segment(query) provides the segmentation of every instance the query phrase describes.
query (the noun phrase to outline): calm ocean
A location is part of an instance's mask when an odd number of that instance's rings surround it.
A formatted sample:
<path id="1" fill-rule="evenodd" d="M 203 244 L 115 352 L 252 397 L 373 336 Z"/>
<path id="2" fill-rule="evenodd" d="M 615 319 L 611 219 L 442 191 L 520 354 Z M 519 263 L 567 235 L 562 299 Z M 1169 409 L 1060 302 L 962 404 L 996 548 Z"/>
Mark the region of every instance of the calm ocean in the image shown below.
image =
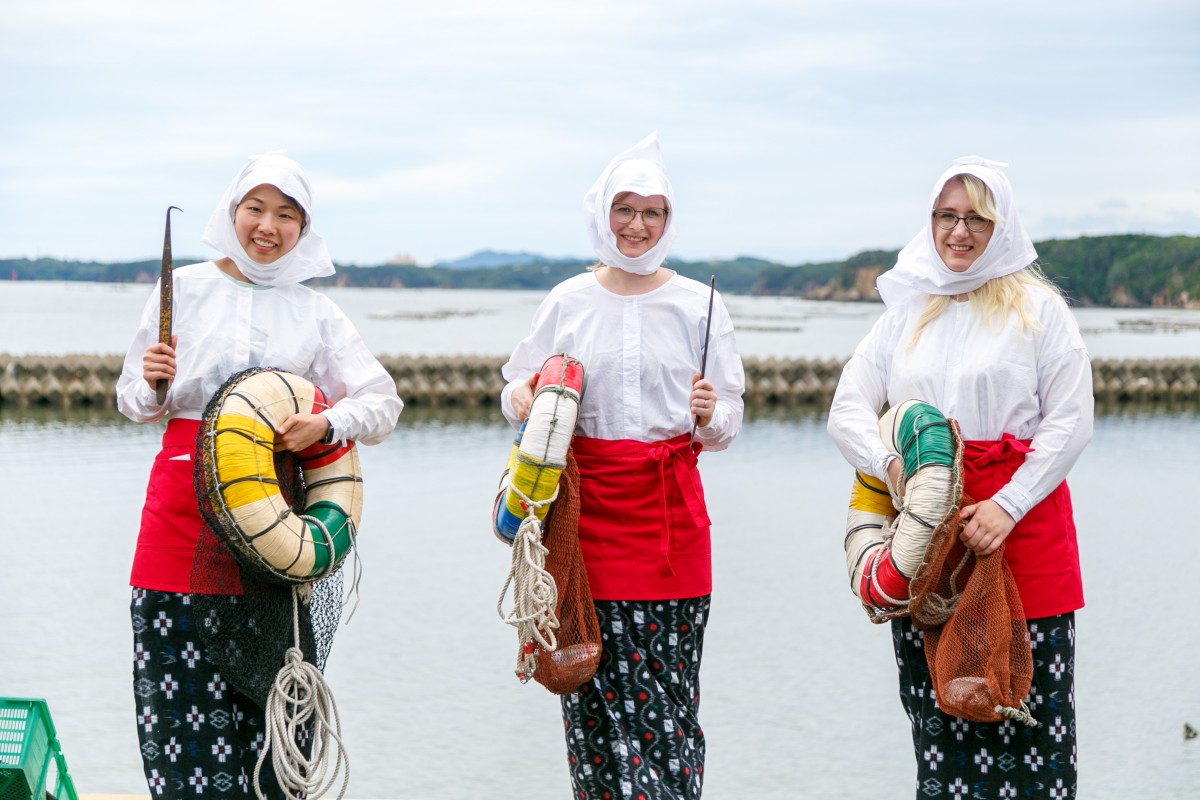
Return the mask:
<path id="1" fill-rule="evenodd" d="M 550 800 L 570 794 L 557 700 L 536 684 L 521 686 L 511 674 L 517 637 L 494 613 L 510 552 L 489 533 L 489 513 L 512 434 L 496 414 L 407 410 L 389 441 L 362 450 L 367 495 L 360 542 L 365 571 L 360 607 L 339 633 L 326 675 L 341 713 L 351 765 L 350 797 L 474 800 L 493 797 Z M 714 526 L 715 601 L 705 646 L 701 715 L 709 745 L 705 797 L 711 800 L 866 798 L 911 798 L 912 760 L 908 721 L 901 711 L 888 630 L 869 624 L 848 589 L 841 550 L 851 473 L 827 438 L 820 414 L 753 414 L 732 449 L 700 458 Z M 6 507 L 0 585 L 0 695 L 46 697 L 79 791 L 91 793 L 144 793 L 133 713 L 127 577 L 148 470 L 162 431 L 101 412 L 66 417 L 7 411 L 0 415 L 0 480 Z M 1094 439 L 1072 474 L 1088 605 L 1078 615 L 1077 685 L 1081 798 L 1181 800 L 1200 797 L 1200 740 L 1183 740 L 1184 723 L 1200 726 L 1200 637 L 1192 614 L 1200 543 L 1183 499 L 1193 491 L 1200 420 L 1198 413 L 1132 412 L 1098 418 Z M 332 290 L 378 352 L 501 353 L 521 335 L 541 294 Z M 150 287 L 51 284 L 0 284 L 0 352 L 122 352 Z M 733 296 L 728 300 L 745 354 L 846 357 L 880 307 Z M 1200 356 L 1200 333 L 1134 333 L 1119 320 L 1164 318 L 1162 312 L 1095 311 L 1079 315 L 1095 357 Z M 1164 316 L 1187 322 L 1200 320 L 1193 312 Z"/>
<path id="2" fill-rule="evenodd" d="M 326 291 L 352 319 L 374 353 L 393 355 L 505 355 L 528 330 L 529 322 L 544 292 L 525 292 L 331 288 Z M 153 287 L 147 284 L 0 281 L 0 351 L 12 354 L 125 353 Z M 724 297 L 736 325 L 739 348 L 744 356 L 777 357 L 847 358 L 882 310 L 879 304 L 824 302 L 778 297 L 733 296 Z M 1165 309 L 1078 309 L 1076 313 L 1092 358 L 1200 358 L 1200 311 Z"/>

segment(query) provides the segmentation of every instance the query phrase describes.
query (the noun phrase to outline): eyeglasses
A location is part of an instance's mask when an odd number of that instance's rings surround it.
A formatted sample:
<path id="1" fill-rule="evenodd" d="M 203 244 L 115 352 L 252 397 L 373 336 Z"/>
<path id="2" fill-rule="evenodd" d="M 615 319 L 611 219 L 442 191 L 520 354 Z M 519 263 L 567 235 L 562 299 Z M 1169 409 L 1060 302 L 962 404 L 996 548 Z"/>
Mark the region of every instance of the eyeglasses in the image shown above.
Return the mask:
<path id="1" fill-rule="evenodd" d="M 959 217 L 949 212 L 941 211 L 935 211 L 932 215 L 934 223 L 943 230 L 952 230 L 957 226 L 959 221 L 963 221 L 970 232 L 979 233 L 986 230 L 993 222 L 977 214 L 969 215 L 965 217 Z"/>
<path id="2" fill-rule="evenodd" d="M 631 224 L 636 216 L 640 214 L 644 225 L 648 228 L 655 228 L 663 226 L 666 221 L 668 213 L 667 209 L 651 208 L 638 211 L 626 205 L 616 205 L 611 208 L 611 218 L 622 225 Z"/>

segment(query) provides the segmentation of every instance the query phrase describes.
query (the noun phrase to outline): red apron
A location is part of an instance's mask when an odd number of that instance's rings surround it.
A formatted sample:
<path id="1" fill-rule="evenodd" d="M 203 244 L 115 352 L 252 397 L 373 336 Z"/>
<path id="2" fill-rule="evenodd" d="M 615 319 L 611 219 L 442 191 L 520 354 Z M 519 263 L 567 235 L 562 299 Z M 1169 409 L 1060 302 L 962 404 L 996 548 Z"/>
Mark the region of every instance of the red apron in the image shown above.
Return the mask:
<path id="1" fill-rule="evenodd" d="M 1061 614 L 1080 609 L 1084 604 L 1078 547 L 1070 493 L 1064 480 L 1017 523 L 1005 541 L 1005 558 L 1016 580 L 1026 618 L 1031 619 Z M 963 469 L 964 473 L 964 492 L 977 502 L 992 497 L 1007 484 L 1031 450 L 1029 440 L 1019 440 L 1007 433 L 999 441 L 964 441 Z"/>
<path id="2" fill-rule="evenodd" d="M 193 481 L 193 461 L 200 420 L 173 419 L 168 422 L 162 443 L 162 449 L 155 459 L 150 475 L 130 580 L 131 586 L 159 591 L 176 592 L 189 592 L 190 577 L 197 541 L 204 523 L 199 511 Z"/>
<path id="3" fill-rule="evenodd" d="M 579 537 L 593 598 L 599 600 L 650 600 L 691 598 L 709 594 L 712 589 L 710 527 L 696 457 L 702 446 L 691 442 L 685 433 L 670 440 L 648 443 L 631 440 L 604 440 L 576 436 L 571 445 L 580 470 L 580 502 Z"/>

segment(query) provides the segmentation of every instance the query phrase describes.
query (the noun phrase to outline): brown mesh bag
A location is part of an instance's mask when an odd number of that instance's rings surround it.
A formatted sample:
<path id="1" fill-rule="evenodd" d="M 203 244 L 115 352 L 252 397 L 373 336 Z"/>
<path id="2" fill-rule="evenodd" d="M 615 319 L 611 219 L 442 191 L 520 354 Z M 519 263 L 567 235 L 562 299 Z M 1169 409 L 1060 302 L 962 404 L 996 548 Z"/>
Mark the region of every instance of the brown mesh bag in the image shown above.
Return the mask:
<path id="1" fill-rule="evenodd" d="M 578 524 L 580 507 L 578 467 L 572 452 L 568 451 L 566 467 L 561 474 L 558 499 L 552 504 L 543 532 L 543 543 L 548 550 L 544 567 L 553 577 L 558 590 L 556 613 L 560 626 L 557 632 L 557 649 L 546 653 L 540 644 L 534 643 L 537 666 L 533 678 L 554 694 L 570 694 L 592 678 L 599 663 L 601 652 L 601 637 L 578 536 Z"/>
<path id="2" fill-rule="evenodd" d="M 1032 682 L 1032 660 L 1028 630 L 1015 581 L 1003 556 L 1004 547 L 982 558 L 973 557 L 958 538 L 965 524 L 958 515 L 935 531 L 928 550 L 932 557 L 926 568 L 912 580 L 910 612 L 915 626 L 924 630 L 925 652 L 938 706 L 947 714 L 978 722 L 996 722 L 1006 718 L 1036 726 L 1024 701 Z M 974 502 L 964 494 L 960 508 Z"/>

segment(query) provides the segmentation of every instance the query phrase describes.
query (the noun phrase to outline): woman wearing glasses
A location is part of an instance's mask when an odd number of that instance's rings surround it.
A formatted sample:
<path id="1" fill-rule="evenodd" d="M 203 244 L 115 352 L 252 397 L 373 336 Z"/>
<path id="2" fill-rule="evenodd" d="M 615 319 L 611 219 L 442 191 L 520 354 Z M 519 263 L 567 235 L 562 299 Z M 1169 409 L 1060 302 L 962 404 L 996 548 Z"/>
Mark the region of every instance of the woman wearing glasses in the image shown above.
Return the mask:
<path id="1" fill-rule="evenodd" d="M 709 287 L 661 267 L 676 233 L 672 191 L 653 134 L 613 160 L 584 197 L 584 209 L 592 245 L 600 261 L 593 269 L 555 286 L 536 312 L 530 330 L 504 366 L 503 412 L 515 428 L 528 415 L 539 366 L 552 354 L 566 353 L 582 361 L 586 379 L 573 446 L 581 476 L 579 537 L 603 638 L 603 655 L 595 677 L 562 703 L 574 797 L 678 800 L 701 797 L 706 742 L 698 721 L 700 660 L 711 589 L 710 525 L 696 463 L 700 450 L 725 450 L 741 429 L 744 378 L 730 317 L 719 295 L 710 300 Z"/>
<path id="2" fill-rule="evenodd" d="M 1076 534 L 1066 476 L 1092 435 L 1093 403 L 1090 362 L 1076 323 L 1058 289 L 1041 274 L 1032 242 L 1021 227 L 1003 165 L 973 156 L 957 160 L 934 184 L 922 229 L 900 253 L 896 265 L 877 282 L 886 309 L 846 365 L 830 410 L 829 433 L 853 467 L 900 486 L 902 466 L 882 446 L 875 422 L 883 406 L 915 398 L 932 404 L 959 423 L 964 445 L 964 492 L 976 501 L 962 508 L 962 542 L 980 556 L 1005 546 L 1004 557 L 1015 578 L 1030 633 L 1034 666 L 1033 686 L 1026 700 L 1038 728 L 1013 722 L 975 723 L 944 714 L 935 702 L 920 633 L 906 617 L 891 622 L 903 705 L 911 720 L 918 769 L 917 796 L 1075 797 L 1076 787 L 1074 688 L 1074 611 L 1084 606 Z"/>

